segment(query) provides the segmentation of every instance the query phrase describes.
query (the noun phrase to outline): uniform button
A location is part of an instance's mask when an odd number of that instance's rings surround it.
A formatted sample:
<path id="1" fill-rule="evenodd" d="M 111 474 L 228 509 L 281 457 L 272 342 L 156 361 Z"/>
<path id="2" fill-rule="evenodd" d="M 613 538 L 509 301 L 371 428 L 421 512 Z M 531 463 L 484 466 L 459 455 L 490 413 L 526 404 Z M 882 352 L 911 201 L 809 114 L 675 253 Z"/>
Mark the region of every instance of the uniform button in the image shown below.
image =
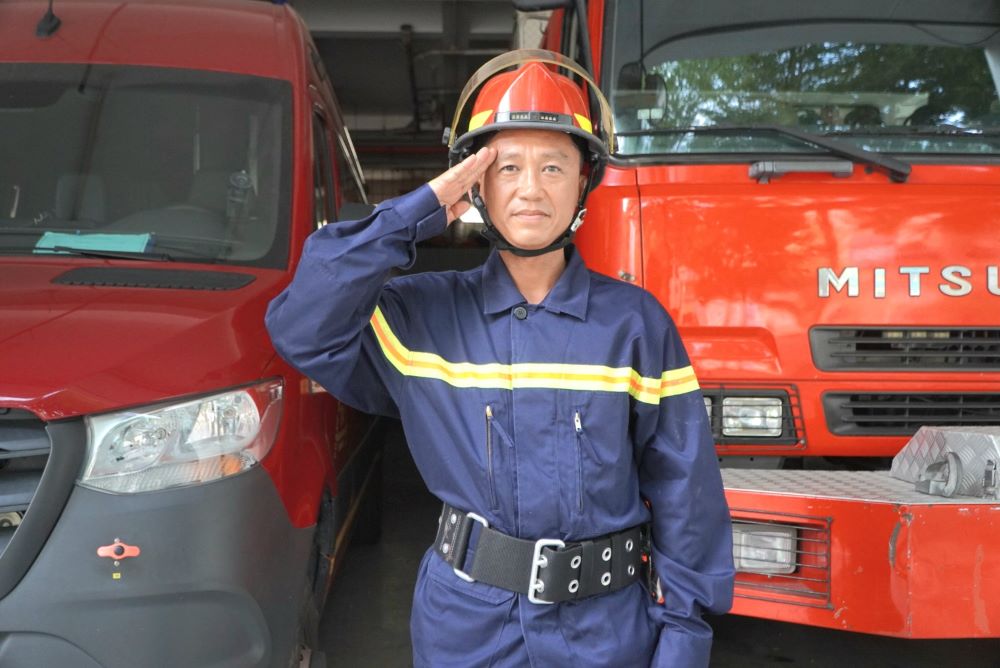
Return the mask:
<path id="1" fill-rule="evenodd" d="M 516 318 L 520 320 L 526 319 L 527 315 L 527 310 L 522 306 L 518 306 L 514 309 L 513 313 Z"/>

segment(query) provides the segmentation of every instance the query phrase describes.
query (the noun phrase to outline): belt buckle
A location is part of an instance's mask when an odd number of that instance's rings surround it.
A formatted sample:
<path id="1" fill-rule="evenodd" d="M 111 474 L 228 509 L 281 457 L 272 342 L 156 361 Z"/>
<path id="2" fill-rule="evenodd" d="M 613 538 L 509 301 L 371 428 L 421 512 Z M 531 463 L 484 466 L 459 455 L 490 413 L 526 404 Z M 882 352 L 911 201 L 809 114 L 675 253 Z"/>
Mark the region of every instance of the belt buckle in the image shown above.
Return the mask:
<path id="1" fill-rule="evenodd" d="M 480 523 L 484 529 L 488 529 L 489 525 L 487 520 L 478 514 L 471 512 L 467 512 L 466 517 Z M 474 578 L 473 578 L 457 567 L 453 567 L 454 573 L 460 578 L 468 582 L 475 582 Z M 462 561 L 464 562 L 464 557 L 462 557 Z"/>
<path id="2" fill-rule="evenodd" d="M 553 547 L 560 549 L 565 547 L 565 542 L 558 539 L 543 539 L 535 540 L 529 584 L 528 600 L 532 603 L 543 605 L 551 605 L 555 601 L 546 601 L 536 597 L 535 592 L 543 593 L 543 584 L 538 578 L 538 573 L 540 568 L 547 564 L 547 559 L 541 554 L 541 550 L 545 547 Z"/>

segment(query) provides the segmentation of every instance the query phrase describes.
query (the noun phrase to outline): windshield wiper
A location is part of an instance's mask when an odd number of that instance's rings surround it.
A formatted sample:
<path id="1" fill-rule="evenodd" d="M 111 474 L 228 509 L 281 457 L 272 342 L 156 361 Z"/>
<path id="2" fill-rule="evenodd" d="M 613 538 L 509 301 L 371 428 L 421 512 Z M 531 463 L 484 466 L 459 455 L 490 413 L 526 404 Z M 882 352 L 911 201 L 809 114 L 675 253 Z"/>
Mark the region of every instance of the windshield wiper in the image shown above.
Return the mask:
<path id="1" fill-rule="evenodd" d="M 52 247 L 52 250 L 61 253 L 66 253 L 86 257 L 112 259 L 143 260 L 144 261 L 175 261 L 174 257 L 166 253 L 121 251 L 90 249 L 84 249 L 67 246 L 56 245 Z"/>
<path id="2" fill-rule="evenodd" d="M 771 125 L 717 125 L 713 126 L 656 129 L 621 132 L 617 136 L 640 136 L 695 133 L 715 134 L 770 133 L 792 138 L 822 148 L 834 155 L 885 170 L 892 181 L 901 183 L 906 181 L 911 171 L 911 167 L 908 163 L 880 153 L 869 151 L 849 143 L 785 126 Z"/>
<path id="3" fill-rule="evenodd" d="M 948 124 L 944 125 L 894 126 L 864 126 L 847 130 L 839 130 L 824 132 L 822 136 L 883 135 L 938 136 L 984 137 L 1000 137 L 1000 129 L 989 129 L 965 128 Z"/>

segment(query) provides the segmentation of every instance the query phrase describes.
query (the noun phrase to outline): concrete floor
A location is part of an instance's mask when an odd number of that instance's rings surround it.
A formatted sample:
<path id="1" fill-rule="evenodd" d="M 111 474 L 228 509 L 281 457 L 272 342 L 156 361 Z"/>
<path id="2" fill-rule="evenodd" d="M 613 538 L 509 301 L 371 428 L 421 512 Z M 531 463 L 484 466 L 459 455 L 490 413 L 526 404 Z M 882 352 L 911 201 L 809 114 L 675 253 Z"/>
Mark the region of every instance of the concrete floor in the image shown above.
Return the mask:
<path id="1" fill-rule="evenodd" d="M 321 623 L 321 639 L 331 668 L 390 668 L 411 666 L 408 618 L 417 565 L 434 536 L 439 505 L 423 486 L 401 439 L 392 439 L 387 447 L 385 467 L 385 512 L 382 541 L 374 546 L 352 546 L 339 573 Z M 726 616 L 710 620 L 716 632 L 712 668 L 753 668 L 782 665 L 816 668 L 929 668 L 933 667 L 1000 668 L 1000 640 L 908 641 L 792 625 L 735 616 Z"/>

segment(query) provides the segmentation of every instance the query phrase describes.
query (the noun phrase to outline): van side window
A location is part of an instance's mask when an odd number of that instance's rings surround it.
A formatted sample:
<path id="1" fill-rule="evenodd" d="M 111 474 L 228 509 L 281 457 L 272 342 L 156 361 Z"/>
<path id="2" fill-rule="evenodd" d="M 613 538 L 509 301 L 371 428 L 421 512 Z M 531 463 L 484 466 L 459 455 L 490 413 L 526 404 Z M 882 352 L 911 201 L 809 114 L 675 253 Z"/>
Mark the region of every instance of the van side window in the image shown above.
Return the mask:
<path id="1" fill-rule="evenodd" d="M 313 185 L 314 199 L 314 222 L 317 229 L 334 220 L 335 204 L 335 191 L 333 182 L 327 129 L 324 121 L 318 114 L 313 115 L 314 181 Z"/>

